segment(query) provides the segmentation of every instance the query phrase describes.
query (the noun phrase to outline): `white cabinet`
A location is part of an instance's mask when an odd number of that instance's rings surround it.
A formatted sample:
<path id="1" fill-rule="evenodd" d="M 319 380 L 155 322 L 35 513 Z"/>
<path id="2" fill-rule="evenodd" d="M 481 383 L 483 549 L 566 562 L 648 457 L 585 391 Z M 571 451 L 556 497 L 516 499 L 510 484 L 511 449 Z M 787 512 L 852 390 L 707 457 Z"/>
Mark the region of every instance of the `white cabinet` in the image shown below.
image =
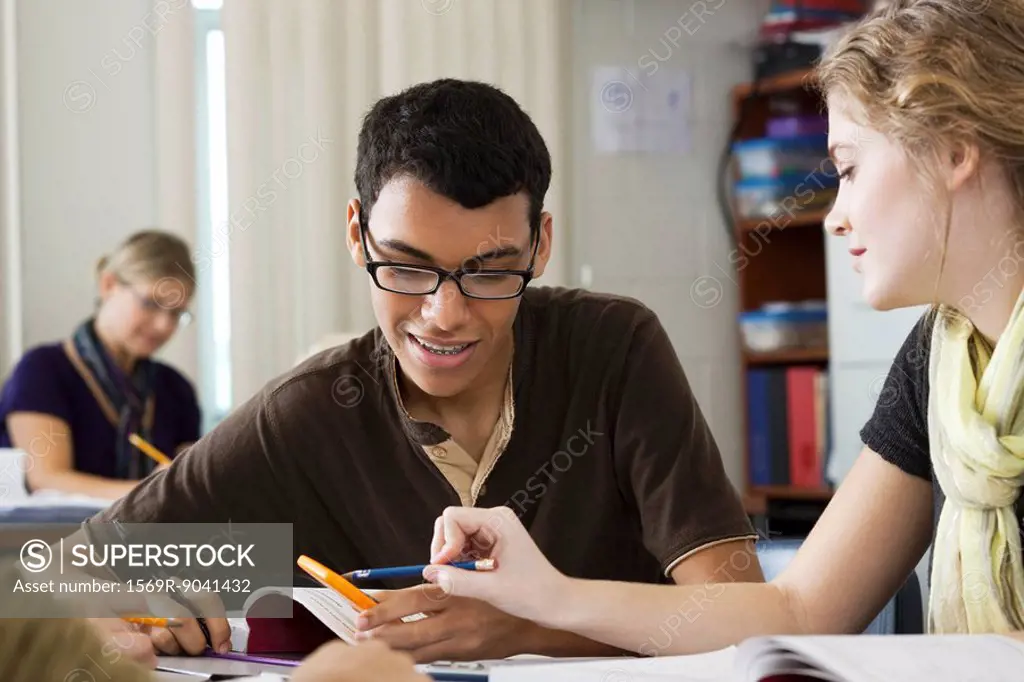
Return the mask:
<path id="1" fill-rule="evenodd" d="M 838 484 L 849 470 L 862 448 L 859 436 L 860 429 L 872 413 L 893 359 L 913 326 L 926 310 L 925 306 L 883 312 L 872 309 L 863 299 L 860 275 L 852 270 L 846 239 L 829 238 L 826 249 L 830 360 L 830 412 L 832 424 L 832 446 L 827 476 Z"/>

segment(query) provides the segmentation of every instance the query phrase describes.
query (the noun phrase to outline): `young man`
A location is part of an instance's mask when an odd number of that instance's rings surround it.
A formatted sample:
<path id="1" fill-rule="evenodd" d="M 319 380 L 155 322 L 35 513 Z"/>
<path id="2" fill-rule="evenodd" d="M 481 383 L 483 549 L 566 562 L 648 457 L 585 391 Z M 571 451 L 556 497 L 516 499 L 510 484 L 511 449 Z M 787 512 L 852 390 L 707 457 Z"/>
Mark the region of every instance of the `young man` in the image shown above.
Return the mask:
<path id="1" fill-rule="evenodd" d="M 134 522 L 294 522 L 295 555 L 308 554 L 338 571 L 426 562 L 435 520 L 448 505 L 511 506 L 556 567 L 573 576 L 642 582 L 761 581 L 753 533 L 669 339 L 653 312 L 632 299 L 565 289 L 526 287 L 543 273 L 551 253 L 552 217 L 542 209 L 551 174 L 550 156 L 534 123 L 509 96 L 490 85 L 447 79 L 418 85 L 378 102 L 366 116 L 359 138 L 356 181 L 359 197 L 348 206 L 347 244 L 352 258 L 373 279 L 372 302 L 379 327 L 347 345 L 317 355 L 256 394 L 168 469 L 151 477 L 96 520 Z M 545 630 L 479 603 L 416 586 L 386 597 L 369 636 L 411 652 L 417 660 L 501 657 L 523 652 L 557 655 L 590 655 L 610 650 L 573 635 Z M 153 635 L 162 651 L 198 651 L 204 643 L 197 626 Z M 216 644 L 226 638 L 226 625 L 214 620 L 209 627 Z M 427 620 L 403 624 L 401 616 L 430 611 Z"/>

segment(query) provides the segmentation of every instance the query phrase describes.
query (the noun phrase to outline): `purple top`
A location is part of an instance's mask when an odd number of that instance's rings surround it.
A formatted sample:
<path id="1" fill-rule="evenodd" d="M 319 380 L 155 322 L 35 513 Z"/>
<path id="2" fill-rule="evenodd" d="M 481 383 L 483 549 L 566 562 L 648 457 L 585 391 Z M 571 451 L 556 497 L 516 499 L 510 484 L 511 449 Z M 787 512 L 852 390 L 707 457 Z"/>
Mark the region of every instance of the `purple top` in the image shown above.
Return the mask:
<path id="1" fill-rule="evenodd" d="M 0 392 L 0 447 L 12 447 L 5 420 L 10 413 L 22 411 L 45 413 L 64 420 L 71 428 L 74 468 L 78 471 L 110 478 L 115 478 L 116 427 L 107 419 L 89 388 L 67 356 L 61 343 L 38 346 L 26 353 L 16 366 Z M 153 384 L 154 398 L 154 413 L 151 444 L 172 458 L 179 445 L 196 441 L 200 436 L 200 410 L 194 389 L 186 378 L 170 366 L 157 362 Z"/>

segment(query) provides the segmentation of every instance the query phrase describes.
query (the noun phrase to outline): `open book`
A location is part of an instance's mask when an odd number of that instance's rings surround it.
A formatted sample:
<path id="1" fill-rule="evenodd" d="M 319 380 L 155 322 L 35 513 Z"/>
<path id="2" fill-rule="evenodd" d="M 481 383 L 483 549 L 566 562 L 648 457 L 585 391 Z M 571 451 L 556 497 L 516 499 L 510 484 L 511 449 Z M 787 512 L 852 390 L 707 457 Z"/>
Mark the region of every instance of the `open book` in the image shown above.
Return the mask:
<path id="1" fill-rule="evenodd" d="M 922 681 L 935 682 L 1005 682 L 1024 679 L 1024 643 L 1006 637 L 990 635 L 851 635 L 846 636 L 774 637 L 753 638 L 738 646 L 735 670 L 738 680 L 756 682 L 780 679 L 828 680 L 838 682 Z"/>
<path id="2" fill-rule="evenodd" d="M 311 653 L 320 645 L 338 637 L 351 645 L 355 643 L 356 619 L 360 610 L 343 596 L 330 588 L 304 587 L 284 588 L 266 587 L 253 592 L 243 606 L 244 618 L 230 618 L 232 650 L 240 653 L 302 655 Z M 427 617 L 423 614 L 415 614 L 402 619 L 407 622 Z M 277 617 L 290 612 L 292 617 Z"/>
<path id="3" fill-rule="evenodd" d="M 1024 642 L 993 635 L 850 635 L 846 636 L 783 636 L 750 638 L 737 646 L 706 654 L 635 659 L 624 658 L 585 663 L 554 663 L 525 666 L 495 666 L 489 670 L 488 682 L 535 682 L 554 680 L 561 682 L 943 682 L 1010 682 L 1024 679 Z"/>

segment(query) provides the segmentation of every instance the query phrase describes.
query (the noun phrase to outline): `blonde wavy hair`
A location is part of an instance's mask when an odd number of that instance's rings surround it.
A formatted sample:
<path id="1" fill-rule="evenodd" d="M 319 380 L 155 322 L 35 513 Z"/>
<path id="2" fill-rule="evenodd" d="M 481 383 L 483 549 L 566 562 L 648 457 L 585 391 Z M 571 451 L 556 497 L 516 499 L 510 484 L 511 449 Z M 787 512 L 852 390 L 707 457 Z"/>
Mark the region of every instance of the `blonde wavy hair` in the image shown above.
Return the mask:
<path id="1" fill-rule="evenodd" d="M 28 594 L 14 589 L 17 581 L 26 579 L 13 564 L 5 562 L 0 568 L 0 593 L 5 595 L 0 607 L 0 679 L 4 682 L 47 682 L 51 681 L 78 682 L 146 682 L 152 679 L 147 670 L 130 660 L 120 646 L 124 639 L 120 635 L 106 642 L 101 639 L 96 628 L 83 619 L 74 617 L 74 612 L 63 602 L 53 599 L 47 594 Z M 26 618 L 26 614 L 39 614 L 34 618 Z"/>
<path id="2" fill-rule="evenodd" d="M 117 246 L 113 252 L 100 258 L 96 266 L 97 277 L 108 271 L 123 281 L 133 283 L 151 283 L 166 279 L 175 279 L 181 281 L 184 286 L 193 287 L 195 282 L 195 269 L 187 243 L 176 235 L 159 230 L 149 229 L 134 233 Z"/>
<path id="3" fill-rule="evenodd" d="M 834 44 L 816 71 L 816 84 L 824 96 L 841 95 L 857 103 L 865 124 L 901 146 L 910 157 L 919 161 L 918 170 L 930 183 L 941 204 L 943 191 L 930 170 L 938 167 L 937 159 L 955 144 L 977 144 L 982 157 L 999 163 L 1020 211 L 1024 212 L 1024 0 L 892 0 L 882 3 Z M 950 216 L 947 210 L 943 223 L 940 275 L 945 261 Z"/>
<path id="4" fill-rule="evenodd" d="M 937 194 L 936 199 L 947 198 L 936 292 L 946 259 L 953 201 L 931 170 L 939 167 L 938 158 L 962 145 L 976 145 L 983 161 L 996 165 L 1005 178 L 1019 214 L 1024 216 L 1024 0 L 894 0 L 882 4 L 842 36 L 827 54 L 817 72 L 817 85 L 826 97 L 839 95 L 858 104 L 854 115 L 903 149 Z M 985 350 L 972 328 L 960 326 L 961 313 L 948 305 L 935 306 L 930 358 L 929 439 L 933 468 L 947 498 L 935 537 L 929 627 L 931 631 L 964 632 L 1010 629 L 1024 627 L 1024 573 L 1021 569 L 1019 527 L 1008 491 L 1020 491 L 1023 452 L 1001 436 L 1005 424 L 1012 440 L 1023 409 L 1024 391 L 1012 370 L 1019 352 L 1011 346 L 1024 344 L 1024 320 L 1014 311 L 998 361 Z M 963 377 L 971 365 L 1000 389 L 988 391 Z M 999 417 L 996 424 L 969 413 L 978 400 Z M 970 436 L 969 442 L 948 437 L 958 429 Z"/>

